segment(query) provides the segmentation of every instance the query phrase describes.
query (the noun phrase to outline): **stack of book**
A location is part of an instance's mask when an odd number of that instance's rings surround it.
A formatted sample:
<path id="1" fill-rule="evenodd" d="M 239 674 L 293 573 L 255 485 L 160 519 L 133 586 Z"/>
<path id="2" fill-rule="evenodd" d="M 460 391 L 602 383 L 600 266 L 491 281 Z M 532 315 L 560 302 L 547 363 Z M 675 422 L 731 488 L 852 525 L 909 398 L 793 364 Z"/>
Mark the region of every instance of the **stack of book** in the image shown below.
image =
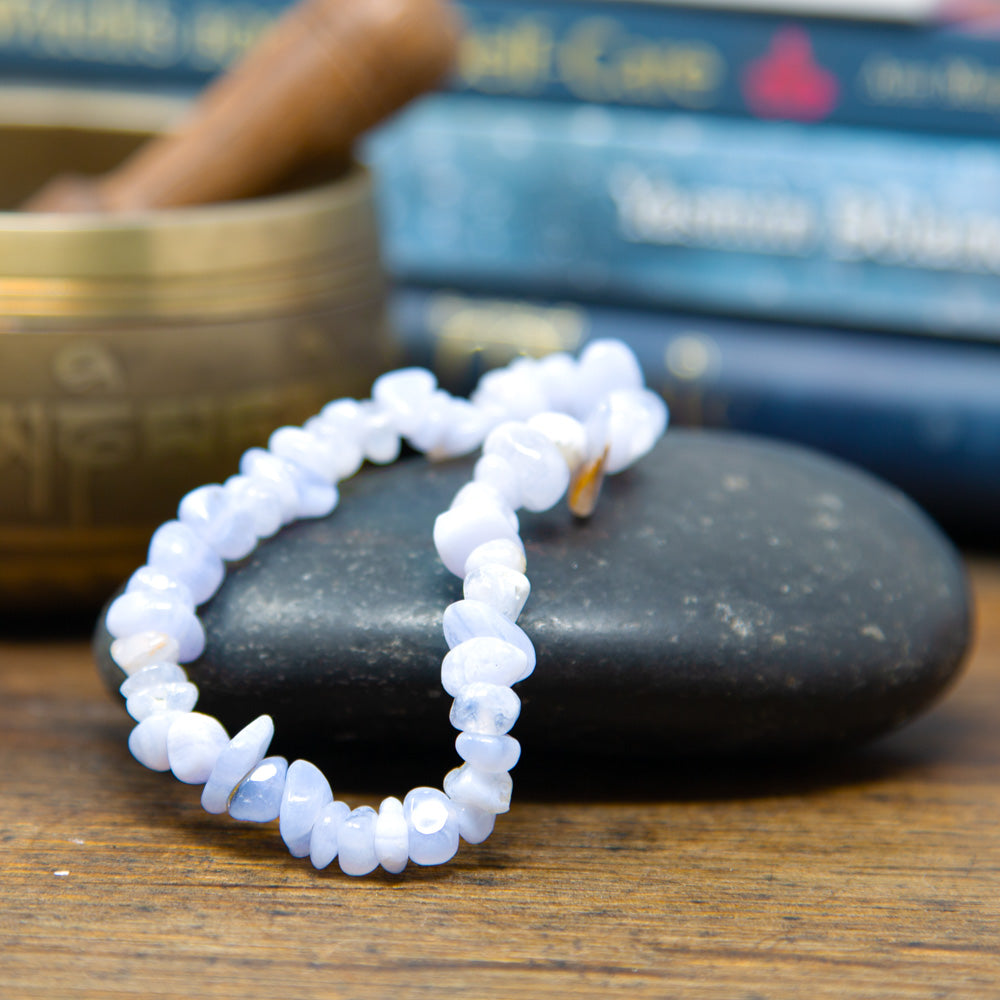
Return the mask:
<path id="1" fill-rule="evenodd" d="M 423 100 L 375 136 L 367 151 L 381 178 L 385 244 L 391 269 L 404 286 L 395 297 L 397 325 L 412 358 L 436 366 L 456 387 L 511 351 L 571 347 L 592 336 L 620 335 L 638 351 L 650 382 L 668 398 L 675 422 L 759 432 L 813 445 L 867 467 L 905 489 L 949 527 L 981 540 L 998 537 L 1000 518 L 1000 36 L 985 4 L 975 11 L 902 0 L 856 4 L 807 4 L 594 0 L 463 0 L 468 31 L 460 64 L 449 91 Z"/>
<path id="2" fill-rule="evenodd" d="M 451 388 L 464 388 L 486 367 L 516 353 L 575 347 L 590 337 L 614 335 L 631 342 L 678 422 L 766 433 L 814 445 L 867 467 L 905 489 L 947 525 L 983 540 L 996 539 L 1000 512 L 1000 2 L 986 0 L 460 0 L 467 28 L 458 69 L 444 90 L 415 104 L 371 137 L 363 152 L 379 176 L 385 257 L 397 284 L 392 306 L 400 339 L 412 361 L 432 364 Z M 0 67 L 7 76 L 192 89 L 240 55 L 288 0 L 0 0 Z"/>

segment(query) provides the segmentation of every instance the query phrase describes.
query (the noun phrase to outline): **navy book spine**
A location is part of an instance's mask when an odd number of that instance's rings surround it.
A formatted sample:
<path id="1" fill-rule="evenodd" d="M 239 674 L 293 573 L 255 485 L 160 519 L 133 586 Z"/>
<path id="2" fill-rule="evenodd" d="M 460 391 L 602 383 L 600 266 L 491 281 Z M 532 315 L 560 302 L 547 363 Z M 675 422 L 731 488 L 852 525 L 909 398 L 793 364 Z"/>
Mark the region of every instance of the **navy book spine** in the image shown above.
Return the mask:
<path id="1" fill-rule="evenodd" d="M 1000 44 L 986 24 L 907 24 L 689 8 L 651 2 L 584 0 L 463 0 L 458 4 L 468 29 L 451 87 L 459 91 L 521 98 L 595 102 L 809 122 L 830 121 L 883 127 L 1000 134 Z M 198 85 L 236 60 L 291 2 L 285 0 L 0 0 L 0 72 L 7 76 L 115 81 L 136 84 Z"/>
<path id="2" fill-rule="evenodd" d="M 990 140 L 718 118 L 635 109 L 432 94 L 371 136 L 365 154 L 377 172 L 386 261 L 395 275 L 410 281 L 465 284 L 512 292 L 675 307 L 805 322 L 998 339 L 1000 332 L 1000 145 Z"/>
<path id="3" fill-rule="evenodd" d="M 396 287 L 391 298 L 391 319 L 405 362 L 431 366 L 451 391 L 467 392 L 484 370 L 507 362 L 518 353 L 540 354 L 553 350 L 575 351 L 590 339 L 616 336 L 629 344 L 640 359 L 648 384 L 667 399 L 673 424 L 729 429 L 779 438 L 814 447 L 868 469 L 909 494 L 948 527 L 983 540 L 1000 538 L 1000 348 L 981 344 L 774 325 L 658 311 L 509 299 L 432 288 Z"/>

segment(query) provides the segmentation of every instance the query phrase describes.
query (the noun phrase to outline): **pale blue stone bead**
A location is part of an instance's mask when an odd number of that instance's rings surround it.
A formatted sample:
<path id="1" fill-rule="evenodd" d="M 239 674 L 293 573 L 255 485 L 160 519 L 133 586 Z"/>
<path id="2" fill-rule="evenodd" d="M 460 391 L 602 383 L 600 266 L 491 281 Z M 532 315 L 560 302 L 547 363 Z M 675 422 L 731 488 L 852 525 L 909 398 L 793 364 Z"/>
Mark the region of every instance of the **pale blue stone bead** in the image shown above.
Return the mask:
<path id="1" fill-rule="evenodd" d="M 452 400 L 449 412 L 449 424 L 443 439 L 439 443 L 436 449 L 436 455 L 442 457 L 455 457 L 467 454 L 478 448 L 493 425 L 482 410 L 467 400 L 458 398 Z"/>
<path id="2" fill-rule="evenodd" d="M 491 834 L 495 825 L 495 814 L 461 803 L 453 803 L 458 819 L 460 836 L 469 844 L 478 844 L 484 842 Z"/>
<path id="3" fill-rule="evenodd" d="M 497 773 L 511 770 L 518 762 L 522 748 L 516 739 L 508 735 L 491 735 L 467 731 L 459 733 L 456 739 L 456 750 L 463 759 L 477 769 L 489 773 Z"/>
<path id="4" fill-rule="evenodd" d="M 548 400 L 548 405 L 551 410 L 563 413 L 573 413 L 575 401 L 578 395 L 578 365 L 576 359 L 564 352 L 555 352 L 539 359 L 537 367 L 537 376 Z"/>
<path id="5" fill-rule="evenodd" d="M 515 724 L 520 712 L 520 698 L 509 687 L 476 681 L 462 688 L 453 703 L 449 718 L 453 727 L 463 731 L 497 735 L 506 733 Z"/>
<path id="6" fill-rule="evenodd" d="M 475 398 L 473 403 L 482 415 L 487 427 L 487 433 L 495 427 L 509 420 L 510 418 L 508 413 L 502 404 L 490 398 Z"/>
<path id="7" fill-rule="evenodd" d="M 262 449 L 250 449 L 241 457 L 240 470 L 242 474 L 266 480 L 276 487 L 282 507 L 282 520 L 286 523 L 297 518 L 326 516 L 335 508 L 338 498 L 337 490 L 330 482 L 298 463 L 278 456 Z"/>
<path id="8" fill-rule="evenodd" d="M 433 459 L 442 459 L 466 454 L 478 448 L 493 425 L 484 411 L 467 400 L 453 397 L 439 389 L 431 398 L 419 427 L 408 436 L 408 440 L 415 449 L 425 452 Z"/>
<path id="9" fill-rule="evenodd" d="M 330 482 L 296 462 L 282 458 L 262 449 L 249 449 L 242 457 L 240 463 L 240 473 L 265 480 L 276 488 L 282 508 L 282 519 L 285 524 L 297 518 L 326 516 L 335 508 L 338 498 L 337 490 Z"/>
<path id="10" fill-rule="evenodd" d="M 299 496 L 299 502 L 296 517 L 301 518 L 314 518 L 325 517 L 333 511 L 339 501 L 339 492 L 333 484 L 310 470 L 295 462 L 288 461 Z"/>
<path id="11" fill-rule="evenodd" d="M 367 401 L 361 401 L 351 398 L 343 398 L 326 403 L 317 417 L 311 419 L 322 423 L 331 432 L 342 433 L 357 441 L 362 441 L 367 429 L 367 416 L 371 404 Z"/>
<path id="12" fill-rule="evenodd" d="M 587 457 L 590 462 L 601 460 L 606 473 L 606 458 L 610 449 L 611 441 L 611 411 L 610 406 L 603 402 L 590 411 L 585 421 L 585 429 L 587 436 Z"/>
<path id="13" fill-rule="evenodd" d="M 442 687 L 453 697 L 457 697 L 464 686 L 477 682 L 481 682 L 509 686 L 523 679 L 528 668 L 528 659 L 521 648 L 496 637 L 477 637 L 465 641 L 451 649 L 442 662 L 441 673 Z"/>
<path id="14" fill-rule="evenodd" d="M 351 811 L 341 824 L 338 833 L 338 859 L 341 870 L 347 875 L 356 876 L 368 874 L 379 866 L 374 844 L 374 838 L 377 813 L 370 806 L 361 806 Z"/>
<path id="15" fill-rule="evenodd" d="M 233 793 L 228 806 L 229 813 L 234 819 L 261 823 L 268 822 L 278 818 L 283 790 L 288 768 L 288 762 L 284 757 L 272 756 L 263 759 L 239 784 Z"/>
<path id="16" fill-rule="evenodd" d="M 181 662 L 190 662 L 202 653 L 205 640 L 204 631 L 200 621 L 190 607 L 168 596 L 161 596 L 154 591 L 135 590 L 121 595 L 113 601 L 108 610 L 105 623 L 109 632 L 117 638 L 150 631 L 162 632 L 175 638 L 178 644 L 178 657 Z"/>
<path id="17" fill-rule="evenodd" d="M 176 520 L 166 522 L 155 531 L 150 543 L 147 559 L 149 565 L 160 569 L 170 576 L 187 586 L 195 603 L 200 604 L 206 601 L 216 592 L 224 577 L 224 565 L 221 557 L 186 525 Z"/>
<path id="18" fill-rule="evenodd" d="M 606 395 L 598 406 L 598 413 L 592 413 L 587 425 L 599 423 L 606 442 L 605 473 L 610 474 L 617 473 L 631 464 L 632 444 L 636 433 L 645 434 L 643 427 L 633 422 L 635 408 L 629 399 L 629 392 L 620 390 Z"/>
<path id="19" fill-rule="evenodd" d="M 334 801 L 323 808 L 317 816 L 312 830 L 310 842 L 310 861 L 316 869 L 326 868 L 337 856 L 339 848 L 339 835 L 341 827 L 350 814 L 350 809 L 344 802 Z"/>
<path id="20" fill-rule="evenodd" d="M 476 405 L 482 407 L 490 403 L 504 412 L 508 420 L 525 420 L 535 413 L 549 408 L 548 398 L 536 370 L 537 363 L 530 359 L 519 359 L 519 363 L 515 363 L 505 368 L 487 372 L 481 379 L 471 398 Z"/>
<path id="21" fill-rule="evenodd" d="M 186 585 L 175 579 L 161 569 L 145 565 L 135 571 L 129 579 L 125 588 L 125 593 L 138 590 L 153 592 L 176 603 L 182 604 L 193 610 L 196 605 L 192 593 Z"/>
<path id="22" fill-rule="evenodd" d="M 606 394 L 616 389 L 637 389 L 643 387 L 643 377 L 640 365 L 633 352 L 621 340 L 601 339 L 590 342 L 581 353 L 578 363 L 575 391 L 576 396 L 573 411 L 575 416 L 582 418 L 595 408 Z"/>
<path id="23" fill-rule="evenodd" d="M 333 794 L 328 781 L 316 766 L 306 760 L 295 760 L 288 769 L 279 811 L 279 832 L 293 857 L 303 857 L 309 854 L 312 829 L 320 810 L 333 801 Z"/>
<path id="24" fill-rule="evenodd" d="M 261 448 L 251 448 L 241 456 L 239 468 L 241 475 L 264 482 L 274 490 L 281 508 L 281 519 L 283 524 L 287 524 L 296 518 L 300 502 L 299 491 L 290 466 L 286 461 Z"/>
<path id="25" fill-rule="evenodd" d="M 408 435 L 420 425 L 425 409 L 437 387 L 437 380 L 431 372 L 422 368 L 406 368 L 387 373 L 376 379 L 372 387 L 372 399 L 381 409 L 390 413 L 397 431 L 404 436 Z"/>
<path id="26" fill-rule="evenodd" d="M 409 857 L 415 863 L 421 865 L 435 865 L 445 863 L 454 856 L 458 848 L 459 829 L 458 818 L 453 805 L 441 790 L 428 787 L 418 787 L 408 793 L 403 802 L 403 810 L 409 832 Z"/>
<path id="27" fill-rule="evenodd" d="M 168 711 L 143 718 L 132 730 L 128 740 L 128 747 L 135 759 L 148 768 L 158 771 L 167 771 L 170 766 L 167 748 L 167 738 L 169 730 L 174 721 L 184 713 L 176 711 Z"/>
<path id="28" fill-rule="evenodd" d="M 537 396 L 532 405 L 532 412 L 540 412 L 540 409 L 551 409 L 551 402 L 543 380 L 541 376 L 541 366 L 539 358 L 521 355 L 516 357 L 506 366 L 506 370 L 518 378 L 524 380 L 525 384 L 530 383 L 532 393 Z"/>
<path id="29" fill-rule="evenodd" d="M 378 811 L 378 815 L 375 825 L 374 844 L 379 863 L 387 873 L 398 874 L 404 870 L 409 860 L 409 832 L 402 803 L 398 798 L 390 797 L 383 800 Z"/>
<path id="30" fill-rule="evenodd" d="M 190 663 L 198 659 L 204 650 L 206 642 L 205 631 L 200 619 L 195 614 L 186 623 L 186 631 L 178 639 L 178 648 L 177 663 Z"/>
<path id="31" fill-rule="evenodd" d="M 581 468 L 588 457 L 588 437 L 586 428 L 581 422 L 565 413 L 546 411 L 533 416 L 527 423 L 530 428 L 544 434 L 557 448 L 572 473 Z"/>
<path id="32" fill-rule="evenodd" d="M 479 600 L 493 607 L 511 621 L 516 621 L 522 610 L 530 593 L 530 582 L 524 574 L 502 564 L 485 564 L 465 575 L 463 586 L 463 594 L 465 598 Z"/>
<path id="33" fill-rule="evenodd" d="M 512 465 L 498 454 L 484 454 L 476 461 L 473 472 L 473 481 L 482 483 L 491 486 L 503 495 L 509 506 L 513 509 L 521 507 L 521 495 L 516 473 Z"/>
<path id="34" fill-rule="evenodd" d="M 432 393 L 422 408 L 419 418 L 405 436 L 413 448 L 426 454 L 436 454 L 448 434 L 452 418 L 450 406 L 452 399 L 449 393 L 439 389 Z"/>
<path id="35" fill-rule="evenodd" d="M 512 788 L 512 780 L 508 772 L 492 773 L 481 771 L 467 763 L 447 773 L 444 780 L 444 789 L 447 795 L 453 802 L 465 804 L 484 811 L 497 814 L 509 811 Z"/>
<path id="36" fill-rule="evenodd" d="M 269 439 L 268 447 L 274 454 L 303 466 L 325 480 L 332 482 L 350 477 L 359 470 L 364 458 L 361 448 L 356 438 L 336 431 L 334 427 L 317 418 L 312 418 L 303 428 L 283 427 L 275 431 Z"/>
<path id="37" fill-rule="evenodd" d="M 507 566 L 523 574 L 526 570 L 526 556 L 522 540 L 518 537 L 513 539 L 499 539 L 486 542 L 480 545 L 470 553 L 465 563 L 463 577 L 467 577 L 478 569 L 485 565 L 496 564 Z"/>
<path id="38" fill-rule="evenodd" d="M 567 490 L 570 478 L 569 467 L 556 446 L 546 435 L 521 423 L 506 422 L 491 430 L 483 446 L 484 454 L 494 454 L 504 459 L 514 471 L 519 492 L 520 505 L 531 511 L 544 511 L 555 505 Z"/>
<path id="39" fill-rule="evenodd" d="M 500 539 L 512 540 L 518 537 L 516 527 L 511 525 L 509 520 L 499 508 L 466 503 L 445 511 L 436 517 L 433 530 L 433 540 L 440 558 L 449 571 L 458 576 L 463 576 L 466 561 L 473 550 L 485 542 Z"/>
<path id="40" fill-rule="evenodd" d="M 473 480 L 462 487 L 455 495 L 449 507 L 453 509 L 469 503 L 477 507 L 491 507 L 501 512 L 516 535 L 519 533 L 519 521 L 517 515 L 502 492 L 490 484 Z"/>
<path id="41" fill-rule="evenodd" d="M 203 789 L 201 799 L 202 807 L 209 813 L 218 814 L 226 812 L 231 795 L 240 783 L 263 760 L 274 734 L 274 724 L 270 716 L 262 715 L 251 722 L 232 738 L 227 747 L 223 748 Z"/>
<path id="42" fill-rule="evenodd" d="M 324 433 L 342 434 L 357 442 L 365 458 L 380 465 L 395 461 L 399 456 L 399 437 L 390 411 L 374 405 L 370 400 L 361 401 L 354 399 L 336 399 L 331 403 L 327 403 L 316 417 L 306 423 L 307 430 L 315 426 L 317 432 L 322 428 Z"/>
<path id="43" fill-rule="evenodd" d="M 664 401 L 655 393 L 646 389 L 614 390 L 606 395 L 587 421 L 588 434 L 597 439 L 603 435 L 607 443 L 606 473 L 613 474 L 622 471 L 649 452 L 666 430 L 668 419 L 668 410 Z"/>
<path id="44" fill-rule="evenodd" d="M 534 647 L 524 631 L 496 610 L 483 602 L 468 599 L 452 603 L 445 611 L 443 618 L 444 637 L 450 649 L 472 638 L 492 636 L 510 643 L 523 651 L 527 660 L 526 671 L 521 679 L 528 676 L 534 670 L 536 659 Z"/>
<path id="45" fill-rule="evenodd" d="M 127 713 L 139 722 L 155 714 L 175 711 L 184 713 L 192 711 L 198 699 L 198 691 L 195 685 L 185 681 L 165 683 L 141 689 L 128 697 L 125 705 Z"/>
<path id="46" fill-rule="evenodd" d="M 226 480 L 224 487 L 233 497 L 236 504 L 251 515 L 255 535 L 259 538 L 268 538 L 279 530 L 283 522 L 280 495 L 277 485 L 262 478 L 239 474 Z"/>
<path id="47" fill-rule="evenodd" d="M 229 742 L 229 736 L 220 722 L 212 716 L 192 712 L 179 716 L 170 727 L 167 737 L 167 750 L 171 769 L 178 780 L 191 784 L 202 784 L 207 781 L 222 751 Z"/>
<path id="48" fill-rule="evenodd" d="M 176 637 L 183 629 L 184 618 L 192 613 L 192 609 L 172 596 L 143 589 L 133 589 L 122 594 L 110 604 L 106 617 L 106 627 L 113 636 L 120 637 L 132 635 L 146 631 L 159 631 Z"/>
<path id="49" fill-rule="evenodd" d="M 178 508 L 178 520 L 186 525 L 214 551 L 225 560 L 237 560 L 243 558 L 251 552 L 257 543 L 253 517 L 249 511 L 241 507 L 229 491 L 219 484 L 211 484 L 196 488 L 183 497 Z"/>
<path id="50" fill-rule="evenodd" d="M 331 481 L 336 479 L 333 470 L 336 458 L 332 435 L 324 435 L 314 416 L 304 427 L 283 426 L 276 429 L 269 437 L 267 447 L 269 451 L 281 458 L 294 461 L 318 475 Z"/>
<path id="51" fill-rule="evenodd" d="M 364 406 L 364 428 L 362 440 L 365 456 L 372 463 L 384 465 L 395 461 L 399 456 L 401 449 L 401 438 L 396 429 L 392 412 L 368 401 Z"/>
<path id="52" fill-rule="evenodd" d="M 322 413 L 307 420 L 302 429 L 321 441 L 337 448 L 338 452 L 335 462 L 335 479 L 344 479 L 356 473 L 365 460 L 363 442 L 365 429 L 361 404 L 353 400 L 340 400 L 353 404 L 359 408 L 356 415 L 324 417 Z"/>
<path id="53" fill-rule="evenodd" d="M 179 645 L 176 639 L 162 632 L 154 631 L 146 631 L 116 639 L 111 643 L 109 652 L 113 660 L 127 675 L 131 675 L 154 663 L 165 662 L 176 663 L 179 655 Z"/>
<path id="54" fill-rule="evenodd" d="M 175 663 L 169 662 L 149 664 L 128 677 L 120 686 L 119 690 L 122 696 L 126 698 L 143 689 L 167 683 L 184 682 L 188 679 L 185 671 Z"/>

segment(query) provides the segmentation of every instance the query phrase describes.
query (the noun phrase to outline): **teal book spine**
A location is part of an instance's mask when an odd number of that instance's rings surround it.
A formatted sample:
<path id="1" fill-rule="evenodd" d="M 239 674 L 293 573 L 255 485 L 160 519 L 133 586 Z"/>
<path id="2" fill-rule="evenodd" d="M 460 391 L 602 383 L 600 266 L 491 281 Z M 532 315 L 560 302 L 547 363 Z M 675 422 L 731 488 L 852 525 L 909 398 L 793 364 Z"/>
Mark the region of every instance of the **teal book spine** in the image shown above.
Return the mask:
<path id="1" fill-rule="evenodd" d="M 673 114 L 647 110 L 438 95 L 423 100 L 371 137 L 364 153 L 377 174 L 386 261 L 394 274 L 403 279 L 617 303 L 656 305 L 795 321 L 993 339 L 1000 335 L 1000 145 L 986 140 Z"/>
<path id="2" fill-rule="evenodd" d="M 648 2 L 590 2 L 578 0 L 465 0 L 461 7 L 469 30 L 453 85 L 458 90 L 487 95 L 656 108 L 789 121 L 845 123 L 893 129 L 1000 134 L 1000 51 L 996 23 L 973 18 L 959 23 L 891 23 L 749 11 L 722 10 Z"/>

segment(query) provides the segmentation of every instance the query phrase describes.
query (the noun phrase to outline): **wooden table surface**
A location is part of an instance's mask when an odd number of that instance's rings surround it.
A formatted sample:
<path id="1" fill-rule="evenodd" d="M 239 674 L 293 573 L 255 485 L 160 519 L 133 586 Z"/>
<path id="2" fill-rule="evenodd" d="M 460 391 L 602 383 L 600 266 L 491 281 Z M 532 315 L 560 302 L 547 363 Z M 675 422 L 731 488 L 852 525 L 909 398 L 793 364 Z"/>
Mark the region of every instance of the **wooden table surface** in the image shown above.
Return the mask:
<path id="1" fill-rule="evenodd" d="M 197 790 L 136 766 L 124 748 L 130 721 L 99 686 L 83 639 L 0 641 L 0 999 L 75 997 L 361 998 L 462 996 L 500 998 L 581 997 L 720 998 L 1000 998 L 1000 563 L 981 562 L 971 567 L 979 614 L 979 640 L 965 675 L 939 706 L 910 727 L 856 754 L 832 762 L 703 770 L 684 763 L 638 767 L 614 798 L 615 774 L 581 774 L 577 761 L 532 777 L 487 845 L 463 848 L 451 866 L 353 880 L 288 857 L 273 827 L 243 826 L 199 811 Z"/>

